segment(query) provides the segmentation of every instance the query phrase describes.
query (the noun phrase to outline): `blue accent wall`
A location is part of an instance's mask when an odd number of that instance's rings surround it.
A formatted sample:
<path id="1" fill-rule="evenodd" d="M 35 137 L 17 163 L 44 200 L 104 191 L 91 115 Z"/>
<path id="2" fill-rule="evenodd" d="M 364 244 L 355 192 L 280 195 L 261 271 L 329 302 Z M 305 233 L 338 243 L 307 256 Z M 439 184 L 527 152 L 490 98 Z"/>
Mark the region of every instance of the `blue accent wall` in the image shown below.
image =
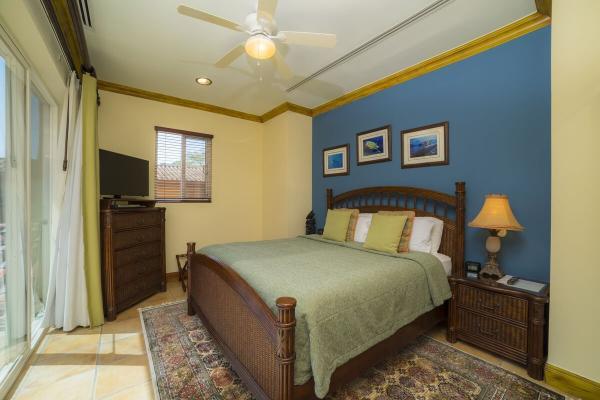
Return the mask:
<path id="1" fill-rule="evenodd" d="M 313 119 L 313 207 L 317 216 L 317 227 L 323 227 L 326 213 L 325 188 L 332 188 L 335 194 L 361 187 L 386 185 L 422 187 L 453 194 L 455 181 L 465 181 L 467 190 L 467 223 L 477 215 L 487 193 L 507 193 L 515 216 L 526 229 L 522 232 L 510 232 L 502 241 L 500 263 L 506 273 L 528 278 L 547 281 L 549 277 L 550 233 L 550 26 L 536 31 L 475 56 L 320 115 Z M 443 121 L 449 121 L 449 166 L 400 169 L 400 131 Z M 362 166 L 356 166 L 356 133 L 387 124 L 392 126 L 392 161 Z M 350 143 L 349 162 L 351 175 L 326 178 L 322 177 L 322 148 Z M 466 227 L 466 260 L 485 262 L 484 242 L 488 234 L 485 230 Z"/>

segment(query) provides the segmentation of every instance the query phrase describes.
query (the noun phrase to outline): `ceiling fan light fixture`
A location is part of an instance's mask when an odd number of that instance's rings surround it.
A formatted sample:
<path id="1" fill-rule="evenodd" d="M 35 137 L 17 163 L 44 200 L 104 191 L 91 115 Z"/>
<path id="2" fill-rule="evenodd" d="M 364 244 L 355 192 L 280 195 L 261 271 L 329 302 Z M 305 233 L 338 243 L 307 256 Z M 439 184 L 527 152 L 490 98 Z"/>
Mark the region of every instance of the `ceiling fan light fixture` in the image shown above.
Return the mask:
<path id="1" fill-rule="evenodd" d="M 262 33 L 258 33 L 248 38 L 244 46 L 247 54 L 256 59 L 262 60 L 271 58 L 276 52 L 276 48 L 274 42 L 268 37 Z"/>
<path id="2" fill-rule="evenodd" d="M 212 80 L 206 77 L 199 77 L 194 80 L 200 85 L 207 86 L 208 86 L 212 84 L 213 83 Z"/>

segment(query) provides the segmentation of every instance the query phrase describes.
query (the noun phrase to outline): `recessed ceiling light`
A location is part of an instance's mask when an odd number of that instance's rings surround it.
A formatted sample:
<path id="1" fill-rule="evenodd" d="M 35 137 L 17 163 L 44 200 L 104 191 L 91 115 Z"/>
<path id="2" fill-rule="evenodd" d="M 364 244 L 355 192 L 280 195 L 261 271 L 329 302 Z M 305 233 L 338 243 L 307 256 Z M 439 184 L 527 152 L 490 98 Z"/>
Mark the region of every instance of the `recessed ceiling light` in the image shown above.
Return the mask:
<path id="1" fill-rule="evenodd" d="M 212 84 L 213 83 L 212 80 L 206 77 L 198 77 L 197 79 L 196 77 L 196 82 L 201 85 L 207 86 Z"/>

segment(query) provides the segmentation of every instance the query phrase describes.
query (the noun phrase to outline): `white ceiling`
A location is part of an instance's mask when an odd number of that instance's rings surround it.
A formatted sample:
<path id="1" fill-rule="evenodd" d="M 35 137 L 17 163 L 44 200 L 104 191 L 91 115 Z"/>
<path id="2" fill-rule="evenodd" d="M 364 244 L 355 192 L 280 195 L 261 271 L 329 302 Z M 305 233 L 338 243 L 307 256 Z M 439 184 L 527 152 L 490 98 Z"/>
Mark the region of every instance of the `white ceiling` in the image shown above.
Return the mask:
<path id="1" fill-rule="evenodd" d="M 181 3 L 235 21 L 243 22 L 247 14 L 255 11 L 256 0 L 88 0 L 93 28 L 86 28 L 86 36 L 92 62 L 97 71 L 99 79 L 255 114 L 262 114 L 285 101 L 312 108 L 369 83 L 460 45 L 535 12 L 534 0 L 454 0 L 364 52 L 326 72 L 314 80 L 289 93 L 285 89 L 431 4 L 435 0 L 280 0 L 275 16 L 279 29 L 333 33 L 337 35 L 337 46 L 333 49 L 298 46 L 280 46 L 281 51 L 296 76 L 286 81 L 276 74 L 271 59 L 259 63 L 244 55 L 227 68 L 217 68 L 213 64 L 232 48 L 246 39 L 247 35 L 177 14 L 176 7 Z M 212 86 L 202 88 L 193 81 L 198 76 L 209 76 L 214 82 Z"/>

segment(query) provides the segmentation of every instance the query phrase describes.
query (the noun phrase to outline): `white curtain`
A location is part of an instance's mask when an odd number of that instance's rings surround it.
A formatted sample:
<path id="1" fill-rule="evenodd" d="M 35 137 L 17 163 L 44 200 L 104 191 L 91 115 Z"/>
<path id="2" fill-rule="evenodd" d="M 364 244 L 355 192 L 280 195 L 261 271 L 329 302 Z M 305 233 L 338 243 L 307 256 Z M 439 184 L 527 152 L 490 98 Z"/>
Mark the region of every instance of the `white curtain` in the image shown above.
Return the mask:
<path id="1" fill-rule="evenodd" d="M 56 248 L 51 266 L 44 325 L 57 327 L 69 331 L 79 326 L 89 326 L 89 317 L 84 264 L 83 221 L 81 197 L 82 167 L 82 128 L 81 99 L 78 80 L 73 72 L 64 99 L 56 154 L 64 154 L 65 138 L 68 124 L 68 160 L 66 173 L 62 170 L 63 162 L 62 157 L 56 161 L 55 177 L 62 177 L 55 180 L 54 193 L 54 204 L 58 205 L 54 212 L 56 224 Z"/>
<path id="2" fill-rule="evenodd" d="M 5 277 L 6 287 L 7 340 L 8 352 L 4 354 L 10 360 L 14 359 L 21 351 L 27 339 L 26 264 L 27 234 L 24 206 L 26 202 L 26 173 L 27 169 L 26 146 L 26 138 L 27 134 L 25 120 L 26 99 L 25 70 L 14 58 L 6 59 L 7 108 L 7 128 L 6 159 L 5 192 L 6 250 L 6 264 L 7 268 Z M 1 365 L 7 360 L 0 360 Z"/>

